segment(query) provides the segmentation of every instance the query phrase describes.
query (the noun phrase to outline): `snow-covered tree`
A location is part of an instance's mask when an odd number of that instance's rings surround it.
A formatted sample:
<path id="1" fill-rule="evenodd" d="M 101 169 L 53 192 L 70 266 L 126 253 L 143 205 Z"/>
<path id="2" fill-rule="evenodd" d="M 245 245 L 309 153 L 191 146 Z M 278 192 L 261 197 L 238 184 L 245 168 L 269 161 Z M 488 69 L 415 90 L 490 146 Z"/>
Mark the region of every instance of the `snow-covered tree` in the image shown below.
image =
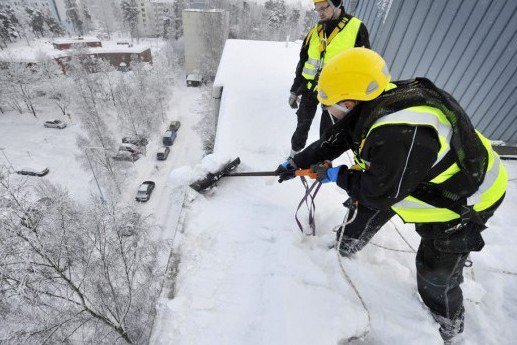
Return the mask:
<path id="1" fill-rule="evenodd" d="M 45 23 L 44 16 L 41 11 L 37 10 L 28 7 L 24 7 L 26 12 L 29 17 L 29 23 L 32 31 L 37 38 L 42 37 L 44 34 L 45 29 L 44 27 Z"/>
<path id="2" fill-rule="evenodd" d="M 120 189 L 121 180 L 120 172 L 115 169 L 111 160 L 111 154 L 115 149 L 114 137 L 106 122 L 107 118 L 104 112 L 105 103 L 107 99 L 104 85 L 102 75 L 97 73 L 92 73 L 93 68 L 96 72 L 98 68 L 96 61 L 87 54 L 85 54 L 85 48 L 81 48 L 74 52 L 75 56 L 70 62 L 67 67 L 67 75 L 70 76 L 73 83 L 75 104 L 78 112 L 77 114 L 83 130 L 84 136 L 78 139 L 78 145 L 84 153 L 83 158 L 83 163 L 90 164 L 92 159 L 100 169 L 106 187 L 113 195 L 120 194 Z M 101 149 L 92 152 L 86 152 L 84 147 L 97 147 Z"/>
<path id="3" fill-rule="evenodd" d="M 121 3 L 121 8 L 123 19 L 125 25 L 129 31 L 132 39 L 135 37 L 138 39 L 139 38 L 138 23 L 138 9 L 137 4 L 135 0 L 123 0 Z"/>
<path id="4" fill-rule="evenodd" d="M 81 9 L 76 0 L 64 0 L 65 6 L 66 15 L 68 19 L 72 25 L 75 32 L 80 35 L 84 35 L 84 22 L 81 13 Z"/>
<path id="5" fill-rule="evenodd" d="M 165 253 L 165 246 L 152 240 L 147 232 L 154 226 L 133 209 L 104 204 L 94 197 L 87 206 L 76 205 L 64 189 L 44 182 L 32 188 L 27 185 L 16 185 L 11 182 L 5 169 L 0 172 L 0 194 L 4 201 L 0 207 L 0 325 L 2 331 L 2 342 L 24 344 L 58 343 L 63 344 L 80 343 L 113 344 L 119 343 L 138 344 L 146 343 L 151 329 L 156 301 L 160 291 L 160 283 L 165 268 L 158 263 L 158 258 Z"/>
<path id="6" fill-rule="evenodd" d="M 184 2 L 180 1 L 175 1 L 173 5 L 171 21 L 172 21 L 172 32 L 173 36 L 175 39 L 179 39 L 183 34 L 183 28 L 182 11 L 186 8 L 186 4 Z"/>
<path id="7" fill-rule="evenodd" d="M 147 135 L 158 128 L 165 118 L 166 103 L 170 93 L 171 78 L 167 77 L 171 74 L 164 63 L 156 64 L 156 66 L 151 65 L 134 60 L 131 64 L 131 72 L 120 74 L 118 82 L 115 90 L 116 106 L 118 118 L 122 127 L 125 131 L 134 135 Z"/>
<path id="8" fill-rule="evenodd" d="M 16 28 L 19 23 L 15 15 L 13 8 L 9 5 L 0 5 L 0 49 L 5 48 L 8 42 L 12 42 L 14 40 L 18 38 L 18 33 Z"/>
<path id="9" fill-rule="evenodd" d="M 14 61 L 10 61 L 4 65 L 3 71 L 0 74 L 0 82 L 3 86 L 7 86 L 11 91 L 10 96 L 15 98 L 11 100 L 11 105 L 20 110 L 15 104 L 23 103 L 26 107 L 28 111 L 32 113 L 34 117 L 37 117 L 36 104 L 36 100 L 38 85 L 42 78 L 42 75 L 36 66 L 28 66 L 27 64 Z"/>
<path id="10" fill-rule="evenodd" d="M 24 113 L 23 112 L 23 104 L 22 100 L 20 100 L 15 88 L 12 86 L 11 81 L 10 70 L 7 63 L 2 63 L 0 69 L 0 83 L 3 87 L 0 88 L 0 108 L 4 113 L 4 109 L 12 109 L 16 111 L 20 114 Z"/>
<path id="11" fill-rule="evenodd" d="M 269 0 L 264 3 L 265 10 L 264 17 L 268 27 L 273 31 L 280 29 L 286 22 L 287 18 L 287 10 L 286 5 L 284 0 Z"/>
<path id="12" fill-rule="evenodd" d="M 87 32 L 91 31 L 92 29 L 92 17 L 89 9 L 86 4 L 86 3 L 82 2 L 81 5 L 82 12 L 81 14 L 83 19 L 84 31 Z"/>
<path id="13" fill-rule="evenodd" d="M 54 36 L 60 36 L 64 35 L 65 31 L 61 25 L 51 16 L 47 15 L 46 17 L 45 15 L 45 23 L 47 27 L 49 32 Z"/>
<path id="14" fill-rule="evenodd" d="M 71 120 L 71 116 L 69 112 L 69 109 L 72 103 L 72 99 L 73 95 L 72 90 L 72 84 L 69 78 L 65 75 L 61 75 L 53 80 L 50 84 L 48 90 L 48 96 L 60 110 L 63 116 L 67 116 L 69 120 Z"/>
<path id="15" fill-rule="evenodd" d="M 204 86 L 201 94 L 197 100 L 197 104 L 202 105 L 198 107 L 194 110 L 202 115 L 199 115 L 200 121 L 196 124 L 194 128 L 199 134 L 200 138 L 202 138 L 203 149 L 207 155 L 213 153 L 213 150 L 215 141 L 216 129 L 215 105 L 214 100 L 212 96 L 212 90 L 209 86 Z"/>
<path id="16" fill-rule="evenodd" d="M 111 40 L 111 36 L 113 32 L 121 29 L 122 25 L 122 19 L 120 6 L 119 1 L 113 0 L 89 0 L 88 3 L 90 6 L 89 8 L 91 13 L 92 21 L 97 24 L 98 29 L 102 30 L 106 35 L 109 41 Z"/>

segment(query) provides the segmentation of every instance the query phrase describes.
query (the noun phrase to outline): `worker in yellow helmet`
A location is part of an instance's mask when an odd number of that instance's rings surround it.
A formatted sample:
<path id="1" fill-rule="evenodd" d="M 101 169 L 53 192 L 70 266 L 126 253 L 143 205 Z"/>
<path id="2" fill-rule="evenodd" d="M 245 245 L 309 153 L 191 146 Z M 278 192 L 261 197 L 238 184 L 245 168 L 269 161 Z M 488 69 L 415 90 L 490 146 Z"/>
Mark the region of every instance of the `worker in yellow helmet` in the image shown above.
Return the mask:
<path id="1" fill-rule="evenodd" d="M 363 248 L 381 227 L 396 213 L 405 223 L 414 223 L 421 240 L 416 259 L 418 292 L 440 326 L 440 335 L 447 342 L 463 331 L 464 309 L 460 284 L 463 280 L 462 271 L 470 251 L 480 251 L 484 245 L 482 234 L 488 220 L 504 199 L 507 181 L 507 174 L 498 156 L 492 149 L 490 141 L 474 129 L 468 117 L 455 99 L 425 78 L 392 82 L 388 68 L 382 57 L 371 50 L 363 48 L 352 48 L 331 59 L 323 69 L 319 80 L 318 99 L 338 121 L 323 137 L 278 167 L 279 182 L 293 178 L 296 170 L 312 167 L 321 182 L 334 182 L 348 193 L 352 201 L 347 225 L 338 232 L 337 247 L 341 255 L 348 256 Z M 331 167 L 320 162 L 337 158 L 347 150 L 354 152 L 356 165 L 350 169 L 345 165 Z"/>
<path id="2" fill-rule="evenodd" d="M 311 28 L 305 39 L 301 49 L 299 61 L 296 68 L 295 77 L 290 90 L 289 105 L 294 109 L 298 108 L 297 113 L 297 126 L 291 140 L 291 156 L 305 147 L 308 133 L 317 109 L 318 103 L 316 89 L 321 70 L 326 62 L 337 54 L 348 48 L 357 47 L 370 47 L 368 32 L 364 24 L 358 19 L 346 13 L 342 4 L 342 0 L 314 0 L 314 10 L 317 14 L 318 23 Z M 327 112 L 323 111 L 320 123 L 320 136 L 326 129 L 332 125 L 332 119 Z"/>

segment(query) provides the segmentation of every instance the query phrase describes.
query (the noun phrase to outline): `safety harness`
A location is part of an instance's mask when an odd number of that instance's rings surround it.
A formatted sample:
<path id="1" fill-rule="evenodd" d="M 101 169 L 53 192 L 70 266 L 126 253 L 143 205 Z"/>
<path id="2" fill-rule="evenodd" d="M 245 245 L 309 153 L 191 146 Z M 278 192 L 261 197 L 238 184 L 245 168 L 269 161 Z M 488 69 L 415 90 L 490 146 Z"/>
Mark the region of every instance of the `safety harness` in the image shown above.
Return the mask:
<path id="1" fill-rule="evenodd" d="M 476 133 L 468 117 L 456 101 L 444 91 L 435 87 L 433 83 L 424 78 L 418 78 L 414 80 L 394 82 L 397 88 L 387 91 L 375 100 L 364 105 L 353 139 L 355 147 L 361 147 L 372 125 L 382 117 L 410 107 L 425 105 L 441 110 L 451 124 L 453 133 L 450 141 L 451 149 L 429 172 L 426 181 L 431 181 L 456 162 L 461 170 L 443 183 L 437 184 L 429 182 L 421 183 L 411 196 L 437 208 L 445 208 L 461 215 L 460 227 L 471 221 L 484 227 L 484 221 L 474 209 L 472 205 L 468 205 L 467 199 L 476 192 L 484 179 L 487 168 L 488 161 L 486 149 Z M 357 157 L 360 152 L 355 152 Z"/>
<path id="2" fill-rule="evenodd" d="M 319 39 L 320 43 L 319 48 L 320 54 L 320 58 L 317 69 L 316 74 L 313 80 L 309 80 L 307 84 L 308 90 L 314 91 L 318 83 L 320 74 L 323 67 L 326 51 L 328 46 L 337 35 L 340 32 L 344 29 L 349 21 L 349 19 L 343 16 L 328 38 L 326 37 L 326 33 L 323 24 L 319 24 L 313 28 L 307 37 L 304 44 L 306 48 L 309 44 L 313 33 L 316 29 Z"/>

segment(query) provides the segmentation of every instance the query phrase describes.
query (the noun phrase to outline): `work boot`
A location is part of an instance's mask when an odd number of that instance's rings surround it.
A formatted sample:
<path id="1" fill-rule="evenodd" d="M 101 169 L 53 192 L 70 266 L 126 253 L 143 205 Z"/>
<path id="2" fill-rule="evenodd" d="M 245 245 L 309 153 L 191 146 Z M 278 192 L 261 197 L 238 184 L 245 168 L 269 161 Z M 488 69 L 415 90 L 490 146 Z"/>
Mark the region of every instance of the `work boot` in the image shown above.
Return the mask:
<path id="1" fill-rule="evenodd" d="M 446 318 L 442 316 L 432 313 L 433 317 L 436 322 L 440 324 L 439 332 L 445 344 L 454 344 L 456 339 L 459 334 L 463 332 L 464 326 L 464 307 L 462 306 L 458 311 L 455 316 L 451 319 Z"/>
<path id="2" fill-rule="evenodd" d="M 367 243 L 367 242 L 361 239 L 357 239 L 346 236 L 343 236 L 342 240 L 341 238 L 341 243 L 339 243 L 339 252 L 341 256 L 345 257 L 349 257 L 363 248 Z M 336 239 L 336 242 L 339 242 L 339 239 L 340 235 L 338 231 Z"/>

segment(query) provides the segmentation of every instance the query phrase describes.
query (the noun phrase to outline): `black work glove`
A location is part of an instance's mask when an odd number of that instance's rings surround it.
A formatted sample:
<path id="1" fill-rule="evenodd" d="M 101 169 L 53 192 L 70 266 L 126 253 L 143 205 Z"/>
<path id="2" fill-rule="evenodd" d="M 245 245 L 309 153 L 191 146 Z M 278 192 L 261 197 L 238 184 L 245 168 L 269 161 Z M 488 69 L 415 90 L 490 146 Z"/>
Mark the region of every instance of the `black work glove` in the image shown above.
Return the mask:
<path id="1" fill-rule="evenodd" d="M 292 92 L 291 93 L 289 97 L 288 102 L 288 103 L 292 109 L 297 109 L 298 107 L 298 97 L 299 97 L 296 93 Z"/>
<path id="2" fill-rule="evenodd" d="M 337 182 L 338 177 L 341 169 L 348 169 L 347 165 L 340 165 L 336 167 L 332 167 L 332 163 L 330 161 L 326 161 L 323 163 L 319 163 L 311 166 L 311 170 L 313 170 L 317 175 L 317 180 L 322 183 Z"/>
<path id="3" fill-rule="evenodd" d="M 275 175 L 279 177 L 278 182 L 281 183 L 284 181 L 292 179 L 296 177 L 295 172 L 297 169 L 296 165 L 292 159 L 289 159 L 284 162 L 278 166 L 278 167 L 275 171 Z"/>

